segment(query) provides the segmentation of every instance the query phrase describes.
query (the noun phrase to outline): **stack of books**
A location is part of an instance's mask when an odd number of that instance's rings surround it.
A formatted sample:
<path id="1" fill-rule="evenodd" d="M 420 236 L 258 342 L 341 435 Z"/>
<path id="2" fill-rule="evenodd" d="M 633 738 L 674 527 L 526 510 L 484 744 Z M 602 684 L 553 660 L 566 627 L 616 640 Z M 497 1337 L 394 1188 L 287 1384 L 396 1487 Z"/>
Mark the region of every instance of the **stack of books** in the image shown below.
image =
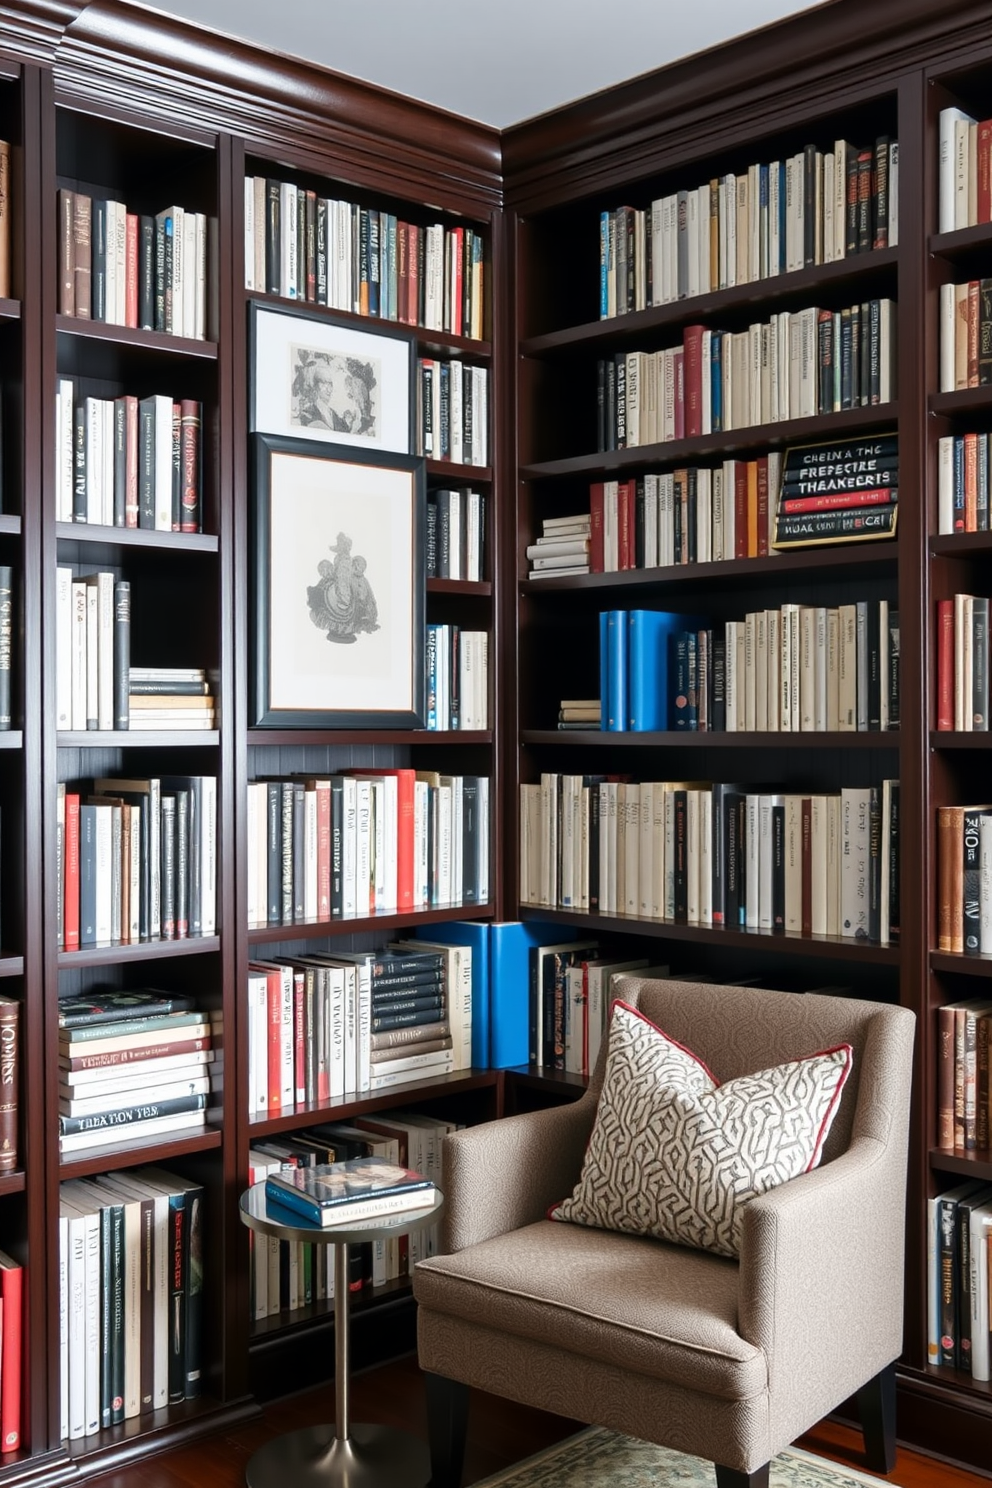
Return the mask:
<path id="1" fill-rule="evenodd" d="M 988 1381 L 992 1372 L 992 1351 L 990 1347 L 990 1305 L 989 1238 L 992 1233 L 992 1186 L 974 1178 L 928 1200 L 928 1362 L 934 1366 L 954 1369 L 979 1381 Z"/>
<path id="2" fill-rule="evenodd" d="M 861 438 L 850 438 L 791 448 L 786 451 L 772 546 L 779 549 L 894 537 L 898 510 L 898 436 L 893 432 Z"/>
<path id="3" fill-rule="evenodd" d="M 215 703 L 205 669 L 197 667 L 133 667 L 129 668 L 129 691 L 128 696 L 130 727 L 160 730 L 213 730 L 216 722 Z"/>
<path id="4" fill-rule="evenodd" d="M 529 577 L 533 579 L 588 573 L 590 569 L 591 521 L 589 512 L 574 515 L 544 518 L 542 522 L 542 535 L 525 550 L 531 565 Z"/>
<path id="5" fill-rule="evenodd" d="M 170 206 L 154 216 L 129 213 L 122 201 L 92 197 L 80 191 L 58 190 L 59 235 L 59 314 L 202 340 L 206 338 L 208 221 L 205 214 Z"/>
<path id="6" fill-rule="evenodd" d="M 204 1128 L 209 1097 L 212 1042 L 209 1014 L 195 1009 L 193 997 L 149 990 L 125 992 L 101 991 L 89 997 L 59 999 L 59 1116 L 60 1150 L 65 1153 L 124 1140 L 139 1141 L 163 1134 Z"/>
<path id="7" fill-rule="evenodd" d="M 266 1197 L 273 1208 L 284 1211 L 289 1224 L 295 1219 L 322 1226 L 353 1224 L 432 1207 L 435 1199 L 435 1185 L 420 1173 L 375 1156 L 294 1169 L 270 1175 L 265 1179 Z"/>
<path id="8" fill-rule="evenodd" d="M 588 699 L 563 699 L 560 704 L 557 729 L 564 731 L 571 730 L 598 729 L 601 725 L 602 704 L 600 697 Z"/>

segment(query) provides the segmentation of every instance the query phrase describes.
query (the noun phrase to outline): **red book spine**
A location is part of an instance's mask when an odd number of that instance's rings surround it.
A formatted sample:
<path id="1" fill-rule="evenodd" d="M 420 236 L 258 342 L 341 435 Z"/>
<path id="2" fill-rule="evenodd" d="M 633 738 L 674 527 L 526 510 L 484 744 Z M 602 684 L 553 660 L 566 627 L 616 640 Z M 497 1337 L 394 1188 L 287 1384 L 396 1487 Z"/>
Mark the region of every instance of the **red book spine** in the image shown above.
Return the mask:
<path id="1" fill-rule="evenodd" d="M 266 992 L 268 1019 L 267 1082 L 267 1108 L 270 1113 L 281 1112 L 281 1070 L 282 1010 L 281 977 L 279 971 L 270 971 L 267 975 L 267 987 Z"/>
<path id="2" fill-rule="evenodd" d="M 675 388 L 674 409 L 675 425 L 674 438 L 679 439 L 686 437 L 685 398 L 685 355 L 683 349 L 677 349 L 674 355 L 674 384 Z"/>
<path id="3" fill-rule="evenodd" d="M 628 497 L 629 482 L 621 481 L 618 485 L 618 567 L 621 571 L 633 568 L 633 534 L 631 518 L 631 507 Z"/>
<path id="4" fill-rule="evenodd" d="M 293 1006 L 294 1028 L 294 1081 L 296 1102 L 302 1104 L 306 1099 L 307 1045 L 305 1027 L 305 973 L 297 970 L 294 974 Z"/>
<path id="5" fill-rule="evenodd" d="M 992 119 L 979 122 L 977 138 L 977 223 L 986 223 L 992 220 Z"/>
<path id="6" fill-rule="evenodd" d="M 137 329 L 138 323 L 138 301 L 139 255 L 138 249 L 139 233 L 139 219 L 137 214 L 127 213 L 126 218 L 126 268 L 125 291 L 125 326 Z"/>
<path id="7" fill-rule="evenodd" d="M 330 890 L 330 793 L 329 783 L 323 783 L 317 786 L 317 913 L 319 919 L 331 919 Z"/>
<path id="8" fill-rule="evenodd" d="M 812 814 L 810 798 L 803 798 L 801 809 L 802 852 L 801 871 L 801 935 L 812 936 L 812 843 L 811 822 Z"/>
<path id="9" fill-rule="evenodd" d="M 685 328 L 683 336 L 684 406 L 684 437 L 690 438 L 702 436 L 702 337 L 705 328 L 701 325 L 692 325 Z"/>
<path id="10" fill-rule="evenodd" d="M 735 518 L 734 525 L 735 547 L 735 558 L 742 559 L 748 557 L 748 512 L 747 499 L 748 477 L 748 462 L 739 460 L 735 462 L 734 479 L 734 504 Z"/>
<path id="11" fill-rule="evenodd" d="M 604 572 L 604 486 L 602 482 L 594 482 L 590 488 L 590 572 L 597 573 Z"/>
<path id="12" fill-rule="evenodd" d="M 978 458 L 977 433 L 964 434 L 964 531 L 975 532 L 977 528 L 978 470 Z"/>
<path id="13" fill-rule="evenodd" d="M 180 530 L 185 533 L 198 533 L 202 527 L 200 489 L 201 406 L 197 400 L 183 399 L 180 404 L 180 439 L 181 503 Z"/>
<path id="14" fill-rule="evenodd" d="M 3 1453 L 18 1449 L 21 1442 L 22 1317 L 23 1270 L 19 1265 L 5 1265 L 0 1275 L 0 1293 L 2 1297 L 2 1343 L 0 1347 L 0 1433 Z"/>
<path id="15" fill-rule="evenodd" d="M 414 819 L 415 771 L 411 769 L 398 769 L 394 772 L 397 779 L 397 908 L 400 913 L 413 910 L 415 867 Z"/>
<path id="16" fill-rule="evenodd" d="M 800 513 L 825 510 L 845 510 L 856 506 L 873 505 L 886 505 L 892 503 L 894 494 L 892 488 L 876 488 L 878 489 L 813 496 L 789 498 L 782 501 L 782 512 L 787 513 Z"/>
<path id="17" fill-rule="evenodd" d="M 407 301 L 406 324 L 417 326 L 419 319 L 419 254 L 420 230 L 415 224 L 407 224 L 408 241 L 407 264 Z"/>
<path id="18" fill-rule="evenodd" d="M 769 552 L 769 523 L 768 460 L 767 456 L 761 456 L 757 461 L 757 556 L 767 556 Z"/>
<path id="19" fill-rule="evenodd" d="M 954 731 L 954 600 L 940 600 L 937 607 L 937 730 L 942 731 Z"/>
<path id="20" fill-rule="evenodd" d="M 971 279 L 968 283 L 967 312 L 967 388 L 979 387 L 979 365 L 978 358 L 979 336 L 979 282 Z"/>
<path id="21" fill-rule="evenodd" d="M 80 798 L 78 793 L 66 793 L 65 800 L 64 887 L 64 909 L 63 913 L 64 945 L 66 950 L 79 950 L 80 940 L 79 869 L 79 816 Z"/>

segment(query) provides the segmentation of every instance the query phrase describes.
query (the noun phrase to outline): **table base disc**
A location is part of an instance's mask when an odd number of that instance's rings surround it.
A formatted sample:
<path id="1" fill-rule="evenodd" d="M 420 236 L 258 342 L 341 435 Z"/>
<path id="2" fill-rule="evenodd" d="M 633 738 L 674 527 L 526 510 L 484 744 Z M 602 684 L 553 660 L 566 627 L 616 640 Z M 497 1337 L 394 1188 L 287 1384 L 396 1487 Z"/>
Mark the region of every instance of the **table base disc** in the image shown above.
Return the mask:
<path id="1" fill-rule="evenodd" d="M 300 1429 L 273 1439 L 251 1456 L 246 1471 L 247 1488 L 423 1488 L 431 1475 L 428 1445 L 410 1434 L 380 1425 L 352 1424 L 347 1441 L 335 1439 L 333 1424 Z"/>

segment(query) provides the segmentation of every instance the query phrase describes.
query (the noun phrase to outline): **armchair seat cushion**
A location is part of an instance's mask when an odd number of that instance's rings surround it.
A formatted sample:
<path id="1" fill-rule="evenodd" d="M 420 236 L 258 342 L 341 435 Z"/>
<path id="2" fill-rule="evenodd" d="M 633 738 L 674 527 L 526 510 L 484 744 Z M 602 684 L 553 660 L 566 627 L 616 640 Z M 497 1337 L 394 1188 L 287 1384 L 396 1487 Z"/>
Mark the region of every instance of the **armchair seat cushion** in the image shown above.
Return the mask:
<path id="1" fill-rule="evenodd" d="M 451 1254 L 434 1257 L 416 1266 L 414 1289 L 419 1305 L 464 1320 L 726 1400 L 747 1400 L 764 1393 L 768 1384 L 764 1351 L 742 1339 L 737 1330 L 739 1267 L 736 1261 L 657 1240 L 543 1221 Z"/>

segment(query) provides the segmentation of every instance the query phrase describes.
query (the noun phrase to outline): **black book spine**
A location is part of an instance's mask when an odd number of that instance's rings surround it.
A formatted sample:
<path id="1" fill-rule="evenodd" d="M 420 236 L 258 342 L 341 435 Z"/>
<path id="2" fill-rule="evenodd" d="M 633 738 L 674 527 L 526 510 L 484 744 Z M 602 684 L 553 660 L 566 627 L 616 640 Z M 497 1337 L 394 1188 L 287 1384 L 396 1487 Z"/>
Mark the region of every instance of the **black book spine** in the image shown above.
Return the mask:
<path id="1" fill-rule="evenodd" d="M 726 731 L 726 642 L 724 633 L 717 633 L 714 638 L 712 650 L 712 689 L 711 730 L 718 732 Z"/>
<path id="2" fill-rule="evenodd" d="M 965 811 L 963 826 L 963 870 L 962 893 L 963 915 L 963 945 L 965 954 L 976 956 L 980 954 L 981 948 L 980 920 L 981 904 L 981 866 L 980 833 L 981 811 Z"/>
<path id="3" fill-rule="evenodd" d="M 615 449 L 626 449 L 627 441 L 626 412 L 626 356 L 620 352 L 615 358 Z"/>
<path id="4" fill-rule="evenodd" d="M 861 405 L 861 359 L 862 321 L 860 305 L 851 306 L 850 317 L 851 340 L 850 347 L 850 407 L 854 408 Z"/>
<path id="5" fill-rule="evenodd" d="M 882 660 L 880 624 L 880 608 L 878 602 L 872 601 L 867 605 L 868 711 L 868 731 L 877 731 L 881 728 Z"/>
<path id="6" fill-rule="evenodd" d="M 86 523 L 87 519 L 86 468 L 86 416 L 84 404 L 79 402 L 73 408 L 73 521 Z"/>
<path id="7" fill-rule="evenodd" d="M 462 904 L 475 904 L 479 902 L 479 845 L 481 830 L 479 819 L 479 777 L 463 776 L 462 800 L 463 837 L 462 844 Z"/>
<path id="8" fill-rule="evenodd" d="M 942 1199 L 938 1203 L 939 1303 L 940 1311 L 940 1365 L 955 1369 L 957 1362 L 957 1262 L 955 1200 Z"/>
<path id="9" fill-rule="evenodd" d="M 330 908 L 332 917 L 340 917 L 343 911 L 343 783 L 340 777 L 332 777 L 330 795 Z"/>
<path id="10" fill-rule="evenodd" d="M 972 731 L 989 731 L 989 598 L 975 596 L 973 600 L 972 631 L 972 716 L 967 724 Z"/>
<path id="11" fill-rule="evenodd" d="M 595 913 L 599 909 L 600 901 L 599 866 L 600 806 L 600 795 L 598 783 L 589 787 L 590 791 L 589 812 L 589 848 L 588 886 L 589 913 Z"/>
<path id="12" fill-rule="evenodd" d="M 428 578 L 440 577 L 438 562 L 438 499 L 436 494 L 432 494 L 427 501 L 426 512 L 426 574 Z"/>
<path id="13" fill-rule="evenodd" d="M 187 1253 L 185 1234 L 186 1217 L 185 1210 L 186 1193 L 169 1195 L 169 1318 L 168 1341 L 168 1395 L 170 1404 L 179 1403 L 185 1398 L 186 1378 L 186 1308 L 185 1304 Z"/>
<path id="14" fill-rule="evenodd" d="M 724 924 L 729 928 L 738 928 L 740 921 L 740 914 L 744 901 L 742 891 L 743 844 L 740 838 L 741 807 L 745 799 L 739 792 L 726 793 L 724 798 L 723 827 L 724 850 L 723 857 L 724 879 Z"/>
<path id="15" fill-rule="evenodd" d="M 900 907 L 900 860 L 899 849 L 900 827 L 899 807 L 900 803 L 900 786 L 898 781 L 892 781 L 890 788 L 890 825 L 888 842 L 882 845 L 889 854 L 889 932 L 890 943 L 898 942 L 899 937 Z"/>
<path id="16" fill-rule="evenodd" d="M 281 786 L 279 781 L 269 781 L 267 785 L 267 917 L 269 924 L 278 924 L 282 922 L 282 819 Z"/>
<path id="17" fill-rule="evenodd" d="M 444 1022 L 448 1014 L 442 1002 L 440 1005 L 428 1007 L 417 1007 L 408 1012 L 381 1014 L 372 1013 L 370 1024 L 372 1031 L 377 1032 L 420 1025 Z"/>
<path id="18" fill-rule="evenodd" d="M 0 567 L 0 731 L 12 728 L 12 690 L 13 608 L 12 566 L 3 563 Z"/>
<path id="19" fill-rule="evenodd" d="M 461 728 L 460 695 L 460 628 L 456 625 L 450 625 L 449 630 L 449 712 L 448 727 L 453 731 Z"/>
<path id="20" fill-rule="evenodd" d="M 783 933 L 785 928 L 785 811 L 784 804 L 776 802 L 772 807 L 772 932 Z"/>
<path id="21" fill-rule="evenodd" d="M 816 183 L 816 145 L 809 144 L 804 147 L 803 160 L 804 216 L 803 220 L 804 236 L 803 250 L 805 266 L 813 265 L 816 260 L 816 206 L 817 202 Z"/>
<path id="22" fill-rule="evenodd" d="M 869 941 L 873 944 L 878 944 L 881 939 L 881 871 L 883 846 L 881 837 L 882 813 L 881 788 L 872 786 L 870 793 L 869 822 Z"/>
<path id="23" fill-rule="evenodd" d="M 142 329 L 155 330 L 155 293 L 156 229 L 154 216 L 142 215 L 139 224 L 138 326 Z"/>
<path id="24" fill-rule="evenodd" d="M 111 1406 L 111 1425 L 121 1424 L 125 1418 L 125 1301 L 126 1266 L 123 1204 L 111 1207 L 110 1227 L 111 1233 L 111 1264 L 110 1268 L 112 1291 L 110 1311 Z"/>
<path id="25" fill-rule="evenodd" d="M 93 320 L 104 322 L 107 317 L 106 290 L 107 234 L 106 226 L 107 208 L 106 200 L 93 198 L 91 216 L 91 312 Z"/>
<path id="26" fill-rule="evenodd" d="M 189 933 L 189 796 L 188 790 L 176 790 L 175 797 L 175 927 L 176 938 L 187 938 Z"/>
<path id="27" fill-rule="evenodd" d="M 328 301 L 328 222 L 327 199 L 319 196 L 316 200 L 315 230 L 316 238 L 316 299 L 318 303 L 326 305 Z"/>
<path id="28" fill-rule="evenodd" d="M 171 527 L 174 532 L 182 531 L 183 509 L 182 433 L 181 420 L 181 408 L 179 403 L 174 402 L 172 406 L 172 442 Z"/>
<path id="29" fill-rule="evenodd" d="M 375 316 L 380 315 L 380 217 L 378 211 L 372 210 L 369 214 L 368 247 L 369 260 L 368 265 L 368 314 Z"/>
<path id="30" fill-rule="evenodd" d="M 597 451 L 603 452 L 607 449 L 606 436 L 607 423 L 606 418 L 606 362 L 601 357 L 597 362 L 596 420 L 597 440 Z"/>
<path id="31" fill-rule="evenodd" d="M 447 489 L 437 492 L 436 502 L 437 510 L 437 577 L 442 578 L 450 578 L 450 493 Z"/>
<path id="32" fill-rule="evenodd" d="M 281 243 L 280 184 L 279 180 L 267 179 L 266 184 L 266 219 L 265 223 L 266 243 L 265 262 L 266 266 L 265 289 L 267 293 L 279 294 L 281 281 Z"/>
<path id="33" fill-rule="evenodd" d="M 293 921 L 302 921 L 304 917 L 305 871 L 306 840 L 305 833 L 305 788 L 302 782 L 293 782 L 293 811 L 292 834 L 293 858 L 292 871 Z"/>
<path id="34" fill-rule="evenodd" d="M 698 545 L 697 523 L 698 519 L 698 467 L 690 466 L 687 473 L 686 518 L 686 539 L 687 561 L 693 563 L 697 561 Z"/>
<path id="35" fill-rule="evenodd" d="M 674 794 L 674 919 L 676 924 L 686 924 L 688 907 L 687 898 L 688 887 L 687 840 L 687 794 L 685 790 L 676 790 Z"/>
<path id="36" fill-rule="evenodd" d="M 196 1398 L 201 1392 L 202 1332 L 202 1314 L 204 1263 L 204 1194 L 201 1188 L 187 1190 L 185 1197 L 185 1220 L 183 1236 L 183 1257 L 185 1316 L 184 1378 L 186 1399 Z"/>
<path id="37" fill-rule="evenodd" d="M 114 730 L 129 730 L 130 623 L 131 609 L 130 582 L 125 580 L 116 580 L 114 587 Z"/>

